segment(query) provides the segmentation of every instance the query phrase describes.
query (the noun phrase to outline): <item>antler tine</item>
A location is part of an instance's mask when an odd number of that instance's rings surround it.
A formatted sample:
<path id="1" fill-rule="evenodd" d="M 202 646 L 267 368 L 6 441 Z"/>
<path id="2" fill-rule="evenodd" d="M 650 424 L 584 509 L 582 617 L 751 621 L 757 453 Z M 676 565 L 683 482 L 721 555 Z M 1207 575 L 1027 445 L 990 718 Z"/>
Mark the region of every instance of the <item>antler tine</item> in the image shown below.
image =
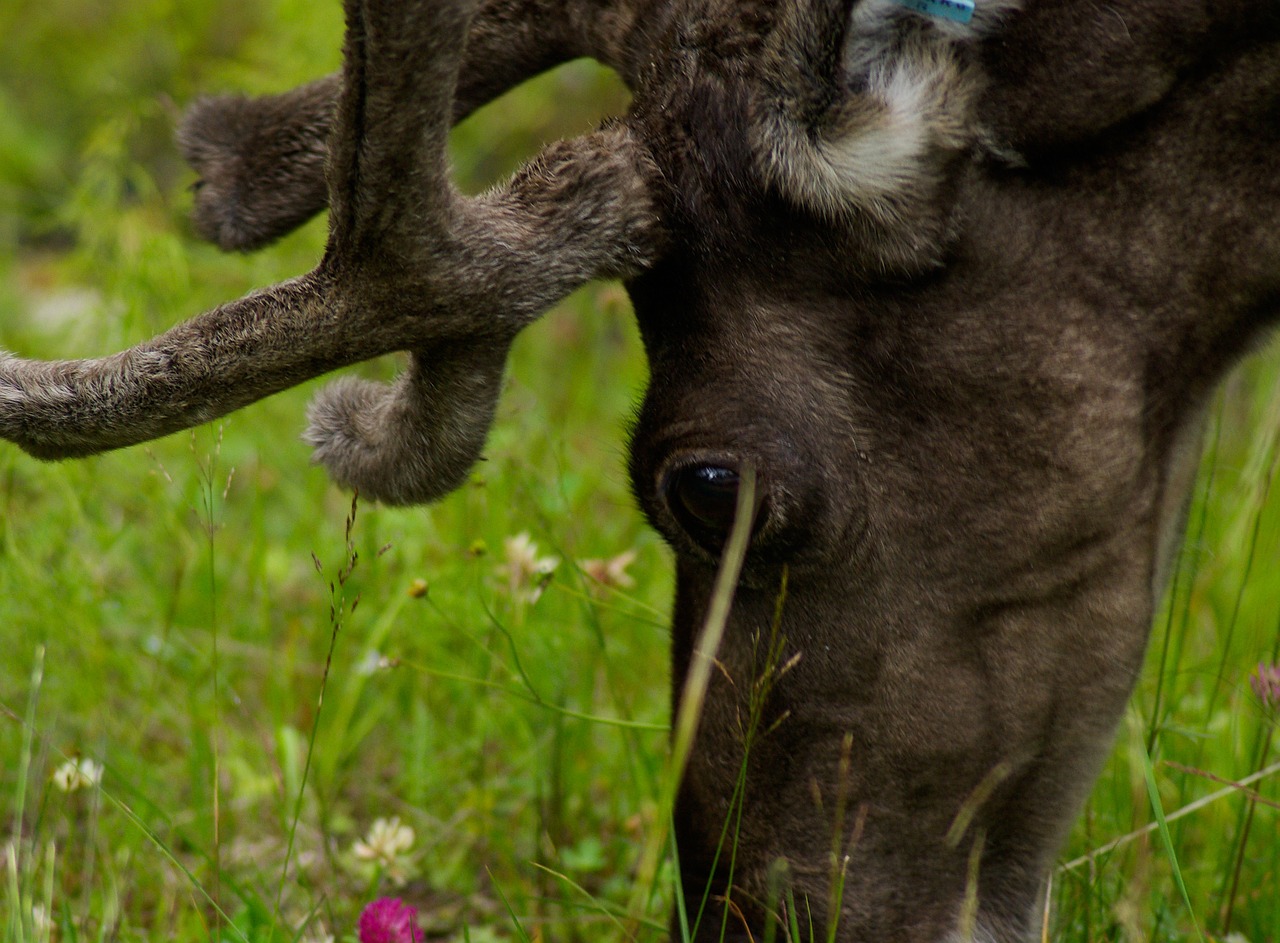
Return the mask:
<path id="1" fill-rule="evenodd" d="M 194 188 L 192 222 L 198 234 L 226 250 L 250 251 L 264 246 L 309 220 L 327 206 L 329 197 L 325 171 L 336 102 L 341 89 L 341 75 L 333 75 L 281 94 L 249 98 L 234 95 L 200 98 L 185 111 L 177 131 L 177 143 L 185 159 L 200 176 Z"/>
<path id="2" fill-rule="evenodd" d="M 423 349 L 412 354 L 410 365 L 391 386 L 356 378 L 343 378 L 325 388 L 308 409 L 309 428 L 303 438 L 314 447 L 314 461 L 325 465 L 332 479 L 365 495 L 388 503 L 404 505 L 432 501 L 459 486 L 478 458 L 494 415 L 509 345 L 458 341 Z"/>
<path id="3" fill-rule="evenodd" d="M 390 250 L 387 240 L 424 235 L 424 227 L 440 228 L 448 222 L 447 199 L 452 194 L 446 166 L 445 143 L 452 124 L 452 100 L 475 0 L 412 2 L 405 0 L 345 0 L 346 34 L 342 93 L 339 98 L 338 124 L 345 129 L 332 141 L 330 166 L 331 247 L 345 253 Z"/>
<path id="4" fill-rule="evenodd" d="M 372 353 L 345 343 L 332 331 L 301 331 L 298 325 L 319 323 L 325 316 L 331 287 L 324 276 L 314 273 L 252 294 L 201 315 L 149 341 L 114 356 L 95 359 L 45 362 L 22 360 L 0 352 L 0 436 L 14 442 L 34 456 L 47 459 L 77 457 L 138 443 L 210 420 L 284 388 Z M 296 341 L 300 335 L 308 340 L 302 348 Z"/>

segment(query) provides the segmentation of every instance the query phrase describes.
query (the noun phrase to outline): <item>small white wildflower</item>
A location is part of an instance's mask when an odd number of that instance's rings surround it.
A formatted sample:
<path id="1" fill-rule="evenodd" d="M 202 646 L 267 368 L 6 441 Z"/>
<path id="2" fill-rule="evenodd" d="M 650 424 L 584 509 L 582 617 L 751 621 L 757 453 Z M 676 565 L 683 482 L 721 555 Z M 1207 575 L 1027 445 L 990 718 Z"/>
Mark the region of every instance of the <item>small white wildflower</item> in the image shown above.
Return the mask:
<path id="1" fill-rule="evenodd" d="M 581 561 L 580 568 L 591 579 L 603 587 L 617 589 L 626 589 L 635 586 L 635 579 L 627 572 L 627 568 L 636 558 L 637 554 L 635 550 L 628 550 L 616 556 L 605 560 L 593 559 Z"/>
<path id="2" fill-rule="evenodd" d="M 409 826 L 401 823 L 398 817 L 375 819 L 364 839 L 356 841 L 353 846 L 353 853 L 357 859 L 375 864 L 397 883 L 403 883 L 407 878 L 408 855 L 416 840 L 415 831 Z"/>
<path id="3" fill-rule="evenodd" d="M 550 575 L 559 565 L 559 559 L 551 556 L 539 558 L 537 546 L 526 531 L 504 540 L 504 562 L 495 569 L 496 574 L 505 581 L 507 591 L 513 599 L 532 604 L 540 597 Z"/>
<path id="4" fill-rule="evenodd" d="M 53 772 L 52 781 L 57 788 L 66 793 L 70 793 L 80 789 L 93 787 L 100 782 L 103 772 L 103 766 L 90 758 L 68 759 Z"/>
<path id="5" fill-rule="evenodd" d="M 61 791 L 68 793 L 79 787 L 79 772 L 75 761 L 68 760 L 59 766 L 52 775 L 52 782 Z"/>

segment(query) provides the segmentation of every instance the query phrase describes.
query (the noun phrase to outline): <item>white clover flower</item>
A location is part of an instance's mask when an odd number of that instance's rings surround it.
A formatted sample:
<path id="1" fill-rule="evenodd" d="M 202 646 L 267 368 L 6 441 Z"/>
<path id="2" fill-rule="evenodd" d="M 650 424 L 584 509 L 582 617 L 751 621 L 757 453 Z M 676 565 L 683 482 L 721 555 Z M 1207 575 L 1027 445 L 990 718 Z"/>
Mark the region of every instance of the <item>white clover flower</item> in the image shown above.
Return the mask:
<path id="1" fill-rule="evenodd" d="M 52 781 L 57 788 L 65 793 L 71 793 L 83 788 L 91 788 L 101 781 L 104 767 L 88 757 L 64 761 L 52 774 Z"/>
<path id="2" fill-rule="evenodd" d="M 397 883 L 403 883 L 408 877 L 409 854 L 416 840 L 415 831 L 409 826 L 401 823 L 399 817 L 376 818 L 364 839 L 355 841 L 352 851 L 358 860 L 375 864 Z"/>
<path id="3" fill-rule="evenodd" d="M 504 540 L 504 562 L 495 568 L 495 573 L 505 581 L 505 587 L 512 599 L 532 604 L 540 597 L 550 575 L 559 565 L 559 559 L 551 556 L 539 557 L 537 546 L 526 531 Z"/>

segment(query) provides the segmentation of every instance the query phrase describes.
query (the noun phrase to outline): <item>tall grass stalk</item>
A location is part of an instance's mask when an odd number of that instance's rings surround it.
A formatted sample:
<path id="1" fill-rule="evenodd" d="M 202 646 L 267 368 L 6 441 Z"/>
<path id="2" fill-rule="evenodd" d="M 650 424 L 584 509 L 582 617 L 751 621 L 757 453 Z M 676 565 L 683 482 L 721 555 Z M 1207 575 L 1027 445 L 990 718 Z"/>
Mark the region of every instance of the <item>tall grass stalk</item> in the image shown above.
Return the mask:
<path id="1" fill-rule="evenodd" d="M 1235 901 L 1242 871 L 1247 843 L 1253 824 L 1255 811 L 1261 797 L 1251 792 L 1247 797 L 1243 814 L 1243 821 L 1238 828 L 1239 837 L 1227 879 L 1225 893 L 1221 896 L 1223 900 L 1222 931 L 1224 935 L 1230 933 Z M 1259 754 L 1260 762 L 1265 759 L 1270 750 L 1274 728 L 1268 727 Z"/>
<path id="2" fill-rule="evenodd" d="M 754 468 L 746 467 L 741 472 L 733 525 L 721 555 L 708 612 L 694 645 L 672 729 L 671 747 L 659 797 L 659 812 L 643 846 L 638 867 L 636 887 L 629 910 L 628 936 L 633 937 L 640 921 L 635 916 L 645 910 L 654 885 L 663 851 L 667 844 L 677 791 L 687 763 L 699 722 L 717 651 L 721 642 L 745 557 L 754 518 L 756 479 Z"/>
<path id="3" fill-rule="evenodd" d="M 27 791 L 34 745 L 37 709 L 44 676 L 45 646 L 37 645 L 29 681 L 26 710 L 23 719 L 22 740 L 15 786 L 16 792 L 12 824 L 12 832 L 15 846 L 20 845 L 26 830 L 25 820 Z"/>
<path id="4" fill-rule="evenodd" d="M 355 570 L 359 559 L 354 543 L 353 534 L 358 508 L 358 494 L 353 494 L 344 530 L 344 562 L 333 580 L 328 583 L 329 597 L 329 642 L 319 687 L 313 721 L 309 732 L 303 770 L 294 802 L 287 837 L 287 843 L 273 908 L 273 919 L 278 921 L 282 916 L 282 901 L 296 840 L 296 834 L 301 815 L 303 802 L 314 755 L 317 735 L 337 639 L 345 616 L 353 612 L 359 601 L 358 596 L 348 607 L 345 592 L 346 584 Z M 323 574 L 323 567 L 318 557 L 312 555 L 317 572 Z"/>
<path id="5" fill-rule="evenodd" d="M 1271 438 L 1267 453 L 1266 471 L 1259 482 L 1252 505 L 1253 513 L 1244 565 L 1230 615 L 1227 621 L 1225 633 L 1220 645 L 1220 655 L 1216 674 L 1211 688 L 1205 715 L 1212 717 L 1225 680 L 1233 640 L 1235 635 L 1246 590 L 1250 585 L 1262 530 L 1264 515 L 1272 485 L 1280 458 L 1280 428 Z"/>
<path id="6" fill-rule="evenodd" d="M 1174 552 L 1174 568 L 1172 584 L 1167 595 L 1160 654 L 1155 674 L 1155 689 L 1148 730 L 1146 749 L 1153 758 L 1158 756 L 1159 740 L 1164 721 L 1163 713 L 1167 679 L 1177 670 L 1178 659 L 1170 666 L 1170 650 L 1174 636 L 1174 618 L 1180 616 L 1177 638 L 1184 638 L 1191 610 L 1189 593 L 1197 578 L 1201 556 L 1200 550 L 1208 520 L 1212 492 L 1218 469 L 1218 459 L 1223 423 L 1224 396 L 1220 392 L 1217 396 L 1209 443 L 1203 450 L 1200 460 L 1201 470 L 1195 489 L 1199 499 L 1192 504 L 1199 509 L 1195 516 L 1195 526 L 1183 536 L 1183 545 Z"/>
<path id="7" fill-rule="evenodd" d="M 222 446 L 223 426 L 219 423 L 212 452 L 201 462 L 197 462 L 201 478 L 201 507 L 208 575 L 208 614 L 211 638 L 212 677 L 211 684 L 212 692 L 210 743 L 212 762 L 212 854 L 214 918 L 214 938 L 220 937 L 222 913 L 222 856 L 221 809 L 222 706 L 220 684 L 222 669 L 219 646 L 220 632 L 218 583 L 217 534 L 218 526 L 215 495 L 215 471 Z M 228 474 L 221 498 L 225 502 L 234 474 L 234 467 Z M 192 438 L 192 452 L 196 452 L 194 432 Z"/>
<path id="8" fill-rule="evenodd" d="M 36 726 L 37 707 L 44 678 L 45 647 L 39 644 L 36 648 L 29 680 L 26 709 L 22 719 L 22 735 L 17 774 L 14 786 L 15 794 L 11 838 L 6 850 L 7 889 L 10 902 L 7 934 L 11 940 L 22 943 L 30 938 L 28 930 L 32 922 L 32 901 L 27 886 L 35 868 L 28 863 L 27 845 L 34 851 L 34 839 L 27 840 L 26 805 Z"/>

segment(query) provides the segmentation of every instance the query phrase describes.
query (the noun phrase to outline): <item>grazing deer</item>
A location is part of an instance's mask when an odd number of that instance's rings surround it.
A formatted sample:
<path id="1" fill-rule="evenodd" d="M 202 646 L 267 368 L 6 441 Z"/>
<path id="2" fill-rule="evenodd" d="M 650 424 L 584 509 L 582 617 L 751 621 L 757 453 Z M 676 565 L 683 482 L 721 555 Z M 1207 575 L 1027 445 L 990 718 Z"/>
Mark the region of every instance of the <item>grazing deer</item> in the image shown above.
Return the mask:
<path id="1" fill-rule="evenodd" d="M 315 271 L 215 309 L 114 357 L 46 363 L 0 358 L 0 434 L 42 459 L 85 455 L 185 429 L 337 367 L 407 349 L 412 363 L 393 386 L 341 379 L 315 401 L 307 437 L 336 481 L 390 503 L 429 501 L 460 484 L 484 444 L 512 337 L 565 294 L 592 277 L 627 279 L 653 376 L 632 440 L 630 471 L 642 507 L 678 555 L 673 654 L 678 705 L 717 570 L 739 503 L 752 515 L 740 576 L 677 801 L 675 823 L 686 897 L 730 901 L 727 939 L 761 939 L 774 918 L 840 941 L 1023 941 L 1035 935 L 1047 871 L 1104 755 L 1142 660 L 1149 624 L 1191 481 L 1199 414 L 1216 381 L 1280 311 L 1280 6 L 1270 0 L 975 0 L 743 0 L 349 0 L 343 74 L 274 98 L 204 100 L 187 114 L 180 142 L 200 175 L 196 226 L 225 248 L 254 249 L 329 205 L 329 244 Z M 635 94 L 629 113 L 578 139 L 548 146 L 502 187 L 470 199 L 451 187 L 443 146 L 452 122 L 534 73 L 583 54 L 616 68 Z M 741 769 L 746 768 L 734 854 L 718 847 Z M 695 939 L 720 939 L 719 920 L 703 920 Z"/>

